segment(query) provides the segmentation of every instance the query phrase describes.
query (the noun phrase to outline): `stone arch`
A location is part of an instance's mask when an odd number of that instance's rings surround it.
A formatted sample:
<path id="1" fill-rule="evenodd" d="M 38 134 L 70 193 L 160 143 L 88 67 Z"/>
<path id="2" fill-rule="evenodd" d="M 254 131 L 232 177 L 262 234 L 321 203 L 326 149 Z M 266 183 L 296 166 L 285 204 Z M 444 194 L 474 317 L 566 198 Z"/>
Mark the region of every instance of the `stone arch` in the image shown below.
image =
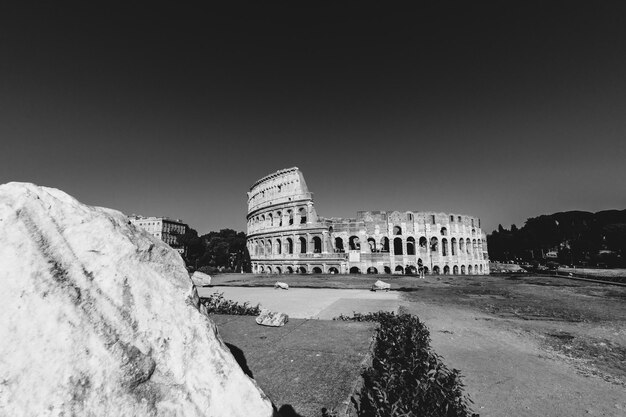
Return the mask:
<path id="1" fill-rule="evenodd" d="M 322 269 L 319 267 L 315 267 L 312 269 L 312 273 L 315 274 L 320 274 L 322 273 Z"/>
<path id="2" fill-rule="evenodd" d="M 276 242 L 276 253 L 280 255 L 281 253 L 282 255 L 282 243 L 281 239 L 277 239 Z"/>
<path id="3" fill-rule="evenodd" d="M 287 245 L 288 254 L 293 254 L 293 240 L 290 238 L 288 238 L 286 239 Z"/>
<path id="4" fill-rule="evenodd" d="M 429 272 L 430 272 L 428 267 L 424 266 L 424 274 L 429 274 Z"/>
<path id="5" fill-rule="evenodd" d="M 478 274 L 479 270 L 478 269 L 478 265 L 474 265 L 474 274 Z"/>
<path id="6" fill-rule="evenodd" d="M 280 228 L 283 224 L 282 213 L 281 211 L 277 211 L 276 215 L 277 215 L 278 225 Z"/>
<path id="7" fill-rule="evenodd" d="M 480 270 L 481 275 L 483 272 L 483 266 L 482 264 L 479 266 Z"/>
<path id="8" fill-rule="evenodd" d="M 292 274 L 294 271 L 294 270 L 291 266 L 287 266 L 289 267 L 286 267 L 286 271 L 284 271 L 288 274 Z"/>
<path id="9" fill-rule="evenodd" d="M 367 269 L 367 274 L 378 274 L 378 272 L 377 268 L 376 268 L 372 266 Z"/>
<path id="10" fill-rule="evenodd" d="M 459 241 L 459 250 L 460 254 L 463 254 L 465 251 L 465 242 L 463 238 L 460 238 Z"/>
<path id="11" fill-rule="evenodd" d="M 401 227 L 396 225 L 396 226 L 393 227 L 393 235 L 402 235 L 402 229 Z"/>
<path id="12" fill-rule="evenodd" d="M 321 253 L 322 251 L 322 242 L 320 237 L 319 236 L 315 236 L 312 238 L 313 248 L 313 252 L 316 253 Z"/>
<path id="13" fill-rule="evenodd" d="M 273 271 L 271 266 L 267 266 L 267 273 L 271 274 Z"/>
<path id="14" fill-rule="evenodd" d="M 430 248 L 432 252 L 437 252 L 438 250 L 438 240 L 436 237 L 432 237 L 430 241 Z"/>
<path id="15" fill-rule="evenodd" d="M 349 239 L 349 249 L 352 250 L 360 250 L 360 242 L 359 237 L 352 235 Z"/>
<path id="16" fill-rule="evenodd" d="M 371 253 L 372 252 L 376 252 L 376 243 L 374 238 L 370 237 L 367 240 L 368 245 L 369 245 Z"/>
<path id="17" fill-rule="evenodd" d="M 394 270 L 394 272 L 398 273 L 399 272 L 400 274 L 404 274 L 404 269 L 401 265 L 397 265 Z"/>
<path id="18" fill-rule="evenodd" d="M 442 227 L 440 231 L 442 236 L 447 236 L 447 229 L 446 227 Z"/>
<path id="19" fill-rule="evenodd" d="M 307 272 L 306 267 L 302 266 L 300 266 L 299 268 L 298 266 L 297 272 L 301 274 L 306 274 Z"/>
<path id="20" fill-rule="evenodd" d="M 331 274 L 338 274 L 339 272 L 337 268 L 335 267 L 330 267 L 328 271 Z"/>
<path id="21" fill-rule="evenodd" d="M 307 215 L 306 211 L 304 207 L 301 207 L 298 211 L 298 212 L 300 219 L 300 224 L 306 224 L 307 222 Z"/>
<path id="22" fill-rule="evenodd" d="M 471 241 L 468 237 L 466 240 L 466 250 L 467 254 L 471 254 Z"/>
<path id="23" fill-rule="evenodd" d="M 433 268 L 433 273 L 434 275 L 438 275 L 440 274 L 440 270 L 439 266 L 435 265 Z"/>
<path id="24" fill-rule="evenodd" d="M 333 228 L 331 225 L 328 229 L 329 233 L 331 233 L 332 234 L 334 229 Z"/>
<path id="25" fill-rule="evenodd" d="M 304 237 L 300 237 L 299 239 L 300 247 L 300 253 L 303 254 L 307 253 L 307 243 L 305 238 Z"/>
<path id="26" fill-rule="evenodd" d="M 427 245 L 427 240 L 425 236 L 421 236 L 419 240 L 419 247 L 423 249 L 426 249 Z"/>
<path id="27" fill-rule="evenodd" d="M 276 273 L 278 274 L 282 274 L 282 268 L 279 266 L 277 266 L 276 269 Z"/>
<path id="28" fill-rule="evenodd" d="M 264 273 L 265 271 L 264 265 L 263 267 L 262 265 L 258 267 L 258 269 L 260 273 Z"/>
<path id="29" fill-rule="evenodd" d="M 294 214 L 292 210 L 290 208 L 288 211 L 287 209 L 288 219 L 288 225 L 293 225 L 294 223 Z"/>
<path id="30" fill-rule="evenodd" d="M 472 249 L 474 256 L 477 256 L 477 244 L 475 239 L 473 239 L 472 242 Z"/>
<path id="31" fill-rule="evenodd" d="M 459 269 L 457 265 L 454 265 L 453 268 L 453 275 L 458 275 L 459 271 Z"/>
<path id="32" fill-rule="evenodd" d="M 461 270 L 461 275 L 465 275 L 466 273 L 466 269 L 465 265 L 461 265 L 460 272 Z"/>
<path id="33" fill-rule="evenodd" d="M 468 265 L 468 275 L 472 275 L 473 273 L 473 269 L 472 265 Z"/>
<path id="34" fill-rule="evenodd" d="M 386 237 L 382 237 L 381 240 L 380 244 L 381 246 L 381 252 L 389 252 L 389 239 Z"/>
<path id="35" fill-rule="evenodd" d="M 416 275 L 417 273 L 417 268 L 413 265 L 407 265 L 405 268 L 405 273 L 408 275 Z"/>
<path id="36" fill-rule="evenodd" d="M 343 239 L 340 237 L 336 237 L 335 240 L 335 248 L 336 252 L 340 252 L 340 253 L 345 251 L 344 246 Z"/>
<path id="37" fill-rule="evenodd" d="M 407 238 L 407 244 L 406 242 L 407 249 L 406 251 L 407 255 L 415 255 L 415 239 L 411 236 Z"/>
<path id="38" fill-rule="evenodd" d="M 273 254 L 273 250 L 271 238 L 270 240 L 269 238 L 266 244 L 267 251 L 266 253 L 267 255 L 271 255 Z"/>
<path id="39" fill-rule="evenodd" d="M 272 213 L 268 213 L 268 218 L 267 216 L 268 220 L 269 226 L 272 227 L 274 226 L 273 222 L 274 222 L 273 214 Z"/>
<path id="40" fill-rule="evenodd" d="M 402 255 L 403 253 L 403 243 L 401 238 L 400 237 L 396 237 L 395 239 L 394 237 L 394 251 L 395 255 Z"/>
<path id="41" fill-rule="evenodd" d="M 443 238 L 442 241 L 442 256 L 447 256 L 448 254 L 448 242 L 446 238 Z"/>
<path id="42" fill-rule="evenodd" d="M 450 273 L 450 269 L 448 265 L 445 265 L 443 268 L 443 274 L 445 275 L 449 275 Z"/>
<path id="43" fill-rule="evenodd" d="M 391 268 L 388 266 L 384 266 L 384 268 L 383 269 L 385 274 L 391 274 Z"/>
<path id="44" fill-rule="evenodd" d="M 457 242 L 456 238 L 453 237 L 451 240 L 451 255 L 454 256 L 457 254 Z"/>
<path id="45" fill-rule="evenodd" d="M 351 267 L 349 271 L 352 274 L 360 274 L 361 272 L 359 268 L 355 266 L 356 267 Z"/>

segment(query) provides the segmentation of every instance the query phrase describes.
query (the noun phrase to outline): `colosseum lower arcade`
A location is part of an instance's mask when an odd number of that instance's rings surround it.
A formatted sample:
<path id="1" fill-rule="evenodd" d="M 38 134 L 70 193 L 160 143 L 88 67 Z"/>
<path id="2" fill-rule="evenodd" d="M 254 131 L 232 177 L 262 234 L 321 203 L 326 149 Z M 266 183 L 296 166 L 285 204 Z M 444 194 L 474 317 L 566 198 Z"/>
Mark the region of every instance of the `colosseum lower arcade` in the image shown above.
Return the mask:
<path id="1" fill-rule="evenodd" d="M 247 246 L 251 257 L 253 273 L 377 273 L 416 274 L 421 270 L 427 274 L 480 275 L 489 273 L 486 238 L 480 227 L 480 219 L 460 214 L 429 212 L 359 211 L 355 218 L 325 218 L 317 215 L 311 194 L 299 169 L 295 167 L 278 171 L 255 182 L 248 193 L 247 236 Z"/>

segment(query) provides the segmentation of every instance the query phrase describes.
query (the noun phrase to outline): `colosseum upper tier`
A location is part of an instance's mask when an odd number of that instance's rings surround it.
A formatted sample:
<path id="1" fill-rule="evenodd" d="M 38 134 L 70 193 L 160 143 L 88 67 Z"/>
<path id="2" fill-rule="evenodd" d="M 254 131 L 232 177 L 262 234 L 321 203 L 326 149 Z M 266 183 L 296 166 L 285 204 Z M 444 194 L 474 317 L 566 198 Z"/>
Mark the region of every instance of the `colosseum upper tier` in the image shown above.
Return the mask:
<path id="1" fill-rule="evenodd" d="M 278 171 L 255 182 L 248 193 L 247 236 L 247 246 L 251 257 L 253 273 L 380 273 L 413 274 L 421 268 L 428 274 L 489 274 L 486 235 L 480 230 L 480 220 L 471 216 L 447 213 L 400 211 L 358 211 L 356 218 L 326 218 L 318 216 L 315 210 L 312 195 L 309 191 L 301 171 L 295 167 Z"/>

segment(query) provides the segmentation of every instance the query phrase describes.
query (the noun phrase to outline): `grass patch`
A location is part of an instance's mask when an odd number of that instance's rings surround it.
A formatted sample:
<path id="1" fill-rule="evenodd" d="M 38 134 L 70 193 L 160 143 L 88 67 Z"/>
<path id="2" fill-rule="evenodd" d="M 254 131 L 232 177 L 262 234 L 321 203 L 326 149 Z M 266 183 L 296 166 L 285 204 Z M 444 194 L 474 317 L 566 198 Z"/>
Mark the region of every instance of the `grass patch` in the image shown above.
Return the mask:
<path id="1" fill-rule="evenodd" d="M 202 298 L 201 303 L 207 308 L 207 312 L 211 314 L 243 315 L 253 316 L 257 316 L 261 313 L 260 303 L 255 306 L 251 306 L 248 302 L 240 303 L 231 300 L 225 299 L 223 293 L 212 293 L 208 298 Z"/>
<path id="2" fill-rule="evenodd" d="M 397 314 L 386 312 L 365 314 L 355 314 L 351 317 L 340 315 L 336 320 L 373 321 L 379 324 L 376 333 L 371 366 L 362 373 L 363 383 L 360 391 L 352 395 L 352 402 L 356 410 L 356 415 L 362 417 L 412 417 L 423 416 L 446 417 L 460 417 L 477 416 L 470 408 L 471 400 L 465 392 L 459 371 L 455 369 L 449 370 L 440 357 L 430 349 L 430 334 L 425 325 L 415 316 L 408 314 Z"/>

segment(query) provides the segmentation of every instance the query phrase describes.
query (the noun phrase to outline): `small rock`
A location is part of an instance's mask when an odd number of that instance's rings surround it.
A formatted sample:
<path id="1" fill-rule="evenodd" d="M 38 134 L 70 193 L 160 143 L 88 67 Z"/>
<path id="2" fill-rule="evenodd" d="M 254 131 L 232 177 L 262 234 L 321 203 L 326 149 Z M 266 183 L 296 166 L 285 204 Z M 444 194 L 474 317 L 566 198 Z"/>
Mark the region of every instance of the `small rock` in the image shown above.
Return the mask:
<path id="1" fill-rule="evenodd" d="M 194 284 L 194 285 L 202 287 L 203 286 L 207 286 L 211 285 L 211 276 L 207 274 L 197 271 L 196 271 L 191 275 L 191 279 Z"/>
<path id="2" fill-rule="evenodd" d="M 390 289 L 390 284 L 384 282 L 380 280 L 379 280 L 375 282 L 372 287 L 372 291 L 381 290 L 389 291 Z"/>
<path id="3" fill-rule="evenodd" d="M 288 322 L 288 315 L 281 313 L 277 312 L 273 312 L 267 309 L 263 309 L 260 314 L 256 319 L 257 324 L 267 326 L 277 327 L 284 326 L 284 324 Z"/>
<path id="4" fill-rule="evenodd" d="M 283 282 L 279 282 L 277 281 L 274 286 L 274 289 L 278 289 L 278 288 L 286 290 L 290 289 L 289 288 L 288 284 Z"/>

